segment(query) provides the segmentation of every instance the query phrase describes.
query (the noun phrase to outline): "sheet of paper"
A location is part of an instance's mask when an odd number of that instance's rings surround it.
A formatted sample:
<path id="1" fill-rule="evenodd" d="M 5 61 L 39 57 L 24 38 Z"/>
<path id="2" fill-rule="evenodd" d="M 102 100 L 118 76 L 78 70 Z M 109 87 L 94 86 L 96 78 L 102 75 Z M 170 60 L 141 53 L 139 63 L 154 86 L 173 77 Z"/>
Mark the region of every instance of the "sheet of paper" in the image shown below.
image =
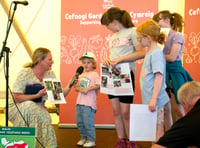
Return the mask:
<path id="1" fill-rule="evenodd" d="M 100 92 L 103 93 L 113 95 L 119 95 L 117 96 L 124 95 L 132 95 L 134 94 L 132 86 L 132 82 L 129 65 L 128 63 L 121 63 L 117 65 L 116 66 L 115 68 L 107 67 L 101 64 L 101 81 Z"/>
<path id="2" fill-rule="evenodd" d="M 129 137 L 131 141 L 155 141 L 156 139 L 156 131 L 157 115 L 157 111 L 153 112 L 150 112 L 148 108 L 148 105 L 144 104 L 131 104 L 130 113 L 130 129 L 129 134 L 130 132 L 130 137 Z"/>
<path id="3" fill-rule="evenodd" d="M 47 93 L 49 102 L 53 104 L 66 104 L 66 102 L 63 92 L 60 80 L 53 78 L 47 78 L 43 79 L 45 85 L 47 89 Z"/>

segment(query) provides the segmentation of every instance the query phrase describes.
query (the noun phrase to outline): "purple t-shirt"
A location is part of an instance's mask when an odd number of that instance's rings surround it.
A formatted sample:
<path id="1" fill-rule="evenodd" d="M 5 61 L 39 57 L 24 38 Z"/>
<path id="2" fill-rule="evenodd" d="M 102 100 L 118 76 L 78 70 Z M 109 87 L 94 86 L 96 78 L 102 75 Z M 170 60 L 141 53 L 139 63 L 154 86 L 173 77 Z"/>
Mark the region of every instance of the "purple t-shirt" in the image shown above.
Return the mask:
<path id="1" fill-rule="evenodd" d="M 183 35 L 179 32 L 173 31 L 175 30 L 170 30 L 169 34 L 168 35 L 167 41 L 165 45 L 163 50 L 164 54 L 169 54 L 172 46 L 174 43 L 179 43 L 181 46 L 181 50 L 180 48 L 179 52 L 178 56 L 177 56 L 175 61 L 180 61 L 182 57 L 182 53 L 184 46 L 184 39 Z"/>

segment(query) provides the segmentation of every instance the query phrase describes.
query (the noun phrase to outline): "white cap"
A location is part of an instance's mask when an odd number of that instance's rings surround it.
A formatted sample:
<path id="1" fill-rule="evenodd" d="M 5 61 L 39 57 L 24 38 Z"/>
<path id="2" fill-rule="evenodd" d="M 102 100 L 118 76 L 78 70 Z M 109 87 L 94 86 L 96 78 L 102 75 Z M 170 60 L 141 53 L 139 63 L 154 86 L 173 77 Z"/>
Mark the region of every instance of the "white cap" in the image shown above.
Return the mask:
<path id="1" fill-rule="evenodd" d="M 85 57 L 87 58 L 90 58 L 96 60 L 96 59 L 95 55 L 91 52 L 86 52 L 83 54 L 84 55 L 80 57 L 79 60 L 83 60 L 81 59 Z"/>

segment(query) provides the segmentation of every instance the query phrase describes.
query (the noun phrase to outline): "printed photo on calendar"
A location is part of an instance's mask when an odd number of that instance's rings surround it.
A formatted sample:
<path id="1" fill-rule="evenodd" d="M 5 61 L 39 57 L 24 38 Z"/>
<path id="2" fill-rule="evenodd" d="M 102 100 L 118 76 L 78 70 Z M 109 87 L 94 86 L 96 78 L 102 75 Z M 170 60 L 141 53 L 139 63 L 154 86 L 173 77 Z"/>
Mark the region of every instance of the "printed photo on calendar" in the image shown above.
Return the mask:
<path id="1" fill-rule="evenodd" d="M 134 93 L 132 87 L 132 82 L 130 72 L 129 64 L 127 63 L 123 63 L 116 65 L 116 67 L 115 68 L 109 67 L 107 67 L 102 64 L 101 65 L 101 85 L 100 89 L 101 93 L 103 93 L 113 95 L 133 95 Z"/>
<path id="2" fill-rule="evenodd" d="M 60 80 L 53 78 L 47 78 L 43 79 L 45 86 L 47 89 L 48 101 L 49 99 L 50 103 L 55 104 L 66 104 L 66 101 L 63 93 L 62 86 Z"/>

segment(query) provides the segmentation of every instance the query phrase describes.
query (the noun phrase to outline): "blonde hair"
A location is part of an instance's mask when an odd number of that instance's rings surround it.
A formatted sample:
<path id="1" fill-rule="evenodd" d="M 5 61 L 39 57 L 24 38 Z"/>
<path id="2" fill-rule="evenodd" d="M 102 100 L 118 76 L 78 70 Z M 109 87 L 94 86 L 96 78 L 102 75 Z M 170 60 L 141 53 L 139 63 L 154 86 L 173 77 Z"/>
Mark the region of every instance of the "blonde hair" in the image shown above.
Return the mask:
<path id="1" fill-rule="evenodd" d="M 165 41 L 165 35 L 164 33 L 160 33 L 160 26 L 157 24 L 159 23 L 157 23 L 151 19 L 150 19 L 148 20 L 147 20 L 139 25 L 136 30 L 136 32 L 137 32 L 143 35 L 144 36 L 149 36 L 153 39 L 152 40 L 156 41 L 161 44 L 163 44 Z"/>
<path id="2" fill-rule="evenodd" d="M 97 62 L 94 58 L 84 57 L 82 58 L 81 59 L 82 63 L 84 59 L 89 59 L 93 64 L 93 69 L 96 69 L 97 67 Z"/>
<path id="3" fill-rule="evenodd" d="M 47 55 L 50 51 L 49 49 L 40 47 L 41 48 L 37 48 L 32 55 L 32 62 L 28 63 L 27 62 L 24 66 L 25 68 L 30 67 L 32 68 L 38 64 L 39 60 L 44 60 Z"/>
<path id="4" fill-rule="evenodd" d="M 182 103 L 184 102 L 182 101 L 185 101 L 189 103 L 190 101 L 191 103 L 191 100 L 197 97 L 200 97 L 200 82 L 193 81 L 191 82 L 187 82 L 180 87 L 177 93 L 178 98 L 181 104 Z"/>

